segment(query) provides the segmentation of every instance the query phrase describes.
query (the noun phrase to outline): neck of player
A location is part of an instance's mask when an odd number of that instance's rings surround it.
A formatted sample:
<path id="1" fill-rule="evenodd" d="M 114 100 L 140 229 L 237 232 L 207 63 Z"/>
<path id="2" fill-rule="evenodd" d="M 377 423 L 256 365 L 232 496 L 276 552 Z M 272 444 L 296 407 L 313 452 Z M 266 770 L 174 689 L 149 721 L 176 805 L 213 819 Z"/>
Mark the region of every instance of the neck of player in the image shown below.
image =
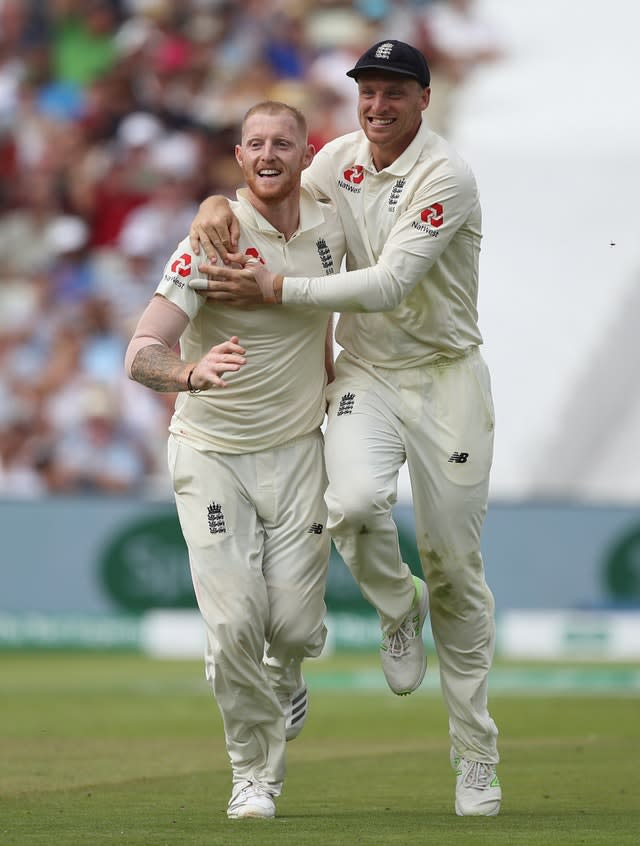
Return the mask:
<path id="1" fill-rule="evenodd" d="M 250 201 L 256 210 L 277 230 L 281 233 L 287 241 L 296 233 L 299 227 L 300 215 L 300 196 L 299 191 L 294 192 L 286 197 L 278 199 L 267 199 L 259 197 L 249 190 Z"/>

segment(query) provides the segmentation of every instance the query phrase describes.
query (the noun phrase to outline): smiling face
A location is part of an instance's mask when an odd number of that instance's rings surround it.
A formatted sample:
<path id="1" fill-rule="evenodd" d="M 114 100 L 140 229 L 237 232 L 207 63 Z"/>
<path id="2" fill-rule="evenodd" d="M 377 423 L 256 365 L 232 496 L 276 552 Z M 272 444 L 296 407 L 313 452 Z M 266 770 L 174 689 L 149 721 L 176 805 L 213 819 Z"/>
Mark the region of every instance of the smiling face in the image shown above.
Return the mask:
<path id="1" fill-rule="evenodd" d="M 374 71 L 364 71 L 358 75 L 358 116 L 360 124 L 371 144 L 374 162 L 378 169 L 386 167 L 401 155 L 414 138 L 421 124 L 422 112 L 429 104 L 430 88 L 424 88 L 414 79 L 396 74 Z"/>
<path id="2" fill-rule="evenodd" d="M 257 200 L 265 204 L 279 203 L 299 188 L 301 172 L 313 159 L 313 147 L 307 143 L 306 128 L 291 109 L 282 108 L 281 110 L 259 110 L 249 113 L 244 122 L 241 143 L 235 147 L 236 158 L 243 172 L 248 189 Z"/>

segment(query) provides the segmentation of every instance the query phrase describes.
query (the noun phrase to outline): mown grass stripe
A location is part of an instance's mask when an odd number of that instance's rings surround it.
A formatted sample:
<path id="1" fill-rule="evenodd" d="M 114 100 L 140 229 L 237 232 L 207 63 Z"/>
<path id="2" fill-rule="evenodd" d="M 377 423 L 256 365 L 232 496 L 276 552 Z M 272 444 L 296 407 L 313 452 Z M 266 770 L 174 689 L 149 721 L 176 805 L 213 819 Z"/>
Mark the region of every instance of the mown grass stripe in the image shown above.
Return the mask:
<path id="1" fill-rule="evenodd" d="M 640 694 L 640 671 L 627 668 L 568 668 L 564 667 L 530 668 L 495 668 L 490 675 L 491 693 L 527 694 L 544 693 L 599 694 Z M 369 670 L 323 672 L 315 670 L 306 670 L 305 677 L 311 689 L 357 691 L 379 691 L 387 688 L 382 671 Z M 436 668 L 430 668 L 420 689 L 421 693 L 440 693 L 439 673 Z"/>

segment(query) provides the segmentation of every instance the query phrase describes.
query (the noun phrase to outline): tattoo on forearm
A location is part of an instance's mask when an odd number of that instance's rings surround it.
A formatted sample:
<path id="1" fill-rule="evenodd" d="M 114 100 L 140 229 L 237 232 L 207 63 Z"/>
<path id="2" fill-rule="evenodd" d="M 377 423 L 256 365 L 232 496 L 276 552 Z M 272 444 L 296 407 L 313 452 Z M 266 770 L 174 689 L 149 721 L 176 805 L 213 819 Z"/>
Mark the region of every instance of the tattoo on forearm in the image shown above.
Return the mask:
<path id="1" fill-rule="evenodd" d="M 131 367 L 131 374 L 136 381 L 158 392 L 174 392 L 186 390 L 185 373 L 185 362 L 178 358 L 174 352 L 159 344 L 140 348 L 135 357 Z"/>

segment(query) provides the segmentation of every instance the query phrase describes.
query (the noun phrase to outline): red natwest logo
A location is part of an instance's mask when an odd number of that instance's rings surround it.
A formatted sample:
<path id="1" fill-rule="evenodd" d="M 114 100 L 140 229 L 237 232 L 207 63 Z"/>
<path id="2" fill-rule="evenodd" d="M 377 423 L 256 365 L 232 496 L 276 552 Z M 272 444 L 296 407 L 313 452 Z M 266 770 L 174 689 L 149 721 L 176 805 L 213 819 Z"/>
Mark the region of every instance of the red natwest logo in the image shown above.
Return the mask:
<path id="1" fill-rule="evenodd" d="M 344 178 L 346 181 L 354 184 L 358 184 L 362 182 L 364 178 L 364 170 L 363 166 L 359 165 L 353 165 L 353 166 L 345 170 L 343 174 Z"/>
<path id="2" fill-rule="evenodd" d="M 184 253 L 171 264 L 171 271 L 183 277 L 185 277 L 189 275 L 191 271 L 191 255 L 187 253 Z"/>
<path id="3" fill-rule="evenodd" d="M 444 222 L 443 211 L 443 207 L 441 203 L 436 202 L 422 211 L 420 216 L 423 222 L 426 223 L 435 228 L 439 228 Z"/>
<path id="4" fill-rule="evenodd" d="M 245 254 L 259 260 L 261 264 L 265 265 L 265 261 L 260 254 L 258 250 L 254 247 L 249 247 L 245 250 Z"/>

